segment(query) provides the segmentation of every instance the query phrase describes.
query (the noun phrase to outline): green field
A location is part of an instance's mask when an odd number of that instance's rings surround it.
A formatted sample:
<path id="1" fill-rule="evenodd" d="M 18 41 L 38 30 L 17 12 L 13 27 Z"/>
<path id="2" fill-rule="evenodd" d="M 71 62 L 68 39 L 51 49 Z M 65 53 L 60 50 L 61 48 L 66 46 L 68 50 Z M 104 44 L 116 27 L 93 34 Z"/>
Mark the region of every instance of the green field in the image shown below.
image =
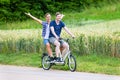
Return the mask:
<path id="1" fill-rule="evenodd" d="M 83 22 L 81 22 L 85 24 L 86 25 L 81 25 L 75 26 L 74 24 L 71 28 L 69 24 L 68 26 L 72 33 L 74 33 L 76 37 L 75 40 L 71 40 L 71 49 L 73 49 L 73 51 L 78 53 L 81 54 L 91 54 L 89 53 L 105 54 L 111 56 L 118 56 L 120 55 L 119 51 L 120 53 L 120 27 L 117 25 L 120 25 L 120 20 L 110 20 L 112 21 L 107 21 L 96 23 L 91 23 L 91 21 Z M 1 47 L 0 45 L 1 50 L 0 52 L 3 53 L 7 53 L 12 52 L 14 53 L 23 51 L 24 52 L 42 52 L 43 47 L 41 35 L 41 29 L 19 29 L 17 30 L 1 30 L 0 33 L 1 33 L 0 35 Z M 70 38 L 63 30 L 62 37 L 65 38 Z M 22 26 L 25 23 L 21 23 Z M 78 47 L 73 47 L 76 46 Z M 74 26 L 76 27 L 73 27 Z"/>

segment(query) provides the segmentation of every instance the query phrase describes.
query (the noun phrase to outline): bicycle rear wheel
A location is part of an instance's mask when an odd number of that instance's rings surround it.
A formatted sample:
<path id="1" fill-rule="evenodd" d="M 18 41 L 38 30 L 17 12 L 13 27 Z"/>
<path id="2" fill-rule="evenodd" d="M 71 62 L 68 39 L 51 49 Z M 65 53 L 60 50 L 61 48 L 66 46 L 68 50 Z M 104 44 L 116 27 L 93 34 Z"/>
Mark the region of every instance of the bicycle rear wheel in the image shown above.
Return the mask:
<path id="1" fill-rule="evenodd" d="M 76 60 L 74 56 L 70 54 L 70 56 L 68 58 L 68 66 L 71 72 L 74 72 L 76 69 Z"/>
<path id="2" fill-rule="evenodd" d="M 49 70 L 50 69 L 52 65 L 51 64 L 49 61 L 49 56 L 47 55 L 43 55 L 42 60 L 42 68 L 45 70 Z"/>

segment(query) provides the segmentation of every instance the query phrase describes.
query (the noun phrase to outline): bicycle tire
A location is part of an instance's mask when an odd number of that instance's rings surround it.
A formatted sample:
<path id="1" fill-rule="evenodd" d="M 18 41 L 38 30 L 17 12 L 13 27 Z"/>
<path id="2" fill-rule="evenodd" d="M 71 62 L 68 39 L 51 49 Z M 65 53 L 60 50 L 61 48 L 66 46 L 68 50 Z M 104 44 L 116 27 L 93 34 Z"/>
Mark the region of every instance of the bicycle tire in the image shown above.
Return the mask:
<path id="1" fill-rule="evenodd" d="M 43 55 L 42 58 L 42 68 L 45 70 L 49 70 L 51 67 L 52 66 L 51 63 L 48 62 L 49 57 L 46 53 L 46 55 Z"/>
<path id="2" fill-rule="evenodd" d="M 68 66 L 71 72 L 74 72 L 76 69 L 76 60 L 74 56 L 70 54 L 70 56 L 68 58 Z M 72 65 L 73 63 L 73 67 Z"/>

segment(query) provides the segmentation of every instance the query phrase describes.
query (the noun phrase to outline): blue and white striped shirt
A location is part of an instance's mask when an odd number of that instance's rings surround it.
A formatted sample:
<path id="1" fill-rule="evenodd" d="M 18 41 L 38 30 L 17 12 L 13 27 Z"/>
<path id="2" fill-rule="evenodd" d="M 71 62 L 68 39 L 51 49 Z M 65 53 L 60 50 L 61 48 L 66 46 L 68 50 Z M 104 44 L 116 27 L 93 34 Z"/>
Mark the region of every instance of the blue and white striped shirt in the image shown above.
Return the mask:
<path id="1" fill-rule="evenodd" d="M 48 39 L 49 37 L 50 30 L 48 22 L 43 21 L 42 24 L 43 27 L 42 32 L 42 36 L 44 39 Z"/>

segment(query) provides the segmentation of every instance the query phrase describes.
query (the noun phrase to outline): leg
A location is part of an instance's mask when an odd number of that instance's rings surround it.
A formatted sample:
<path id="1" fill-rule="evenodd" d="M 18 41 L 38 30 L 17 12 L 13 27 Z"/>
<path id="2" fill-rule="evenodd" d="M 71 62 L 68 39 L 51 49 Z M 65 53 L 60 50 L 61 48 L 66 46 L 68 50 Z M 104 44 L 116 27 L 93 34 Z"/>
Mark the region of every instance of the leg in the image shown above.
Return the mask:
<path id="1" fill-rule="evenodd" d="M 64 49 L 64 47 L 60 46 L 60 51 L 61 53 Z"/>
<path id="2" fill-rule="evenodd" d="M 59 57 L 60 51 L 60 44 L 56 39 L 54 43 L 54 45 L 57 47 L 55 49 L 56 53 L 56 57 Z"/>
<path id="3" fill-rule="evenodd" d="M 47 50 L 49 56 L 52 57 L 53 57 L 52 52 L 49 41 L 47 40 L 49 39 L 44 39 L 44 45 L 46 46 L 46 50 Z"/>
<path id="4" fill-rule="evenodd" d="M 63 51 L 62 49 L 62 57 L 64 57 L 64 56 L 67 52 L 69 50 L 69 46 L 68 43 L 64 42 L 62 44 Z"/>
<path id="5" fill-rule="evenodd" d="M 56 57 L 59 57 L 60 51 L 60 42 L 54 37 L 50 37 L 52 38 L 49 38 L 50 43 L 54 44 L 56 47 L 55 46 Z"/>
<path id="6" fill-rule="evenodd" d="M 46 45 L 46 49 L 50 57 L 53 57 L 52 51 L 50 45 L 50 43 L 47 43 Z"/>

